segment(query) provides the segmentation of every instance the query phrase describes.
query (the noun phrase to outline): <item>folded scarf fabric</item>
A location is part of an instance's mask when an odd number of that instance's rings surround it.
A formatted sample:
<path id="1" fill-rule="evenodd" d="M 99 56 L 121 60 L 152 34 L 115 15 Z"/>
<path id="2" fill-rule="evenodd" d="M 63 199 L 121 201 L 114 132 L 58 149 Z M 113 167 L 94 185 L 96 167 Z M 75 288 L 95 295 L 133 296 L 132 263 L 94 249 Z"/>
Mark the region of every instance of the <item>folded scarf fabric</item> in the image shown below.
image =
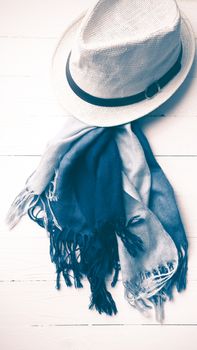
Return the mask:
<path id="1" fill-rule="evenodd" d="M 168 298 L 172 299 L 172 293 L 175 286 L 179 292 L 186 287 L 187 260 L 188 243 L 177 206 L 173 190 L 161 168 L 155 159 L 148 142 L 141 130 L 137 122 L 109 128 L 89 127 L 70 116 L 65 126 L 57 136 L 49 143 L 37 169 L 29 178 L 24 189 L 17 197 L 13 203 L 8 214 L 8 222 L 11 228 L 15 226 L 20 219 L 26 213 L 49 233 L 51 261 L 56 265 L 57 280 L 56 285 L 59 290 L 62 275 L 67 286 L 71 286 L 73 281 L 76 288 L 82 287 L 82 280 L 84 276 L 89 280 L 91 291 L 90 309 L 95 307 L 99 313 L 116 314 L 117 310 L 115 302 L 107 288 L 107 284 L 112 275 L 111 285 L 115 287 L 120 269 L 126 298 L 131 305 L 145 314 L 154 304 L 157 320 L 161 322 L 164 318 L 163 303 Z"/>

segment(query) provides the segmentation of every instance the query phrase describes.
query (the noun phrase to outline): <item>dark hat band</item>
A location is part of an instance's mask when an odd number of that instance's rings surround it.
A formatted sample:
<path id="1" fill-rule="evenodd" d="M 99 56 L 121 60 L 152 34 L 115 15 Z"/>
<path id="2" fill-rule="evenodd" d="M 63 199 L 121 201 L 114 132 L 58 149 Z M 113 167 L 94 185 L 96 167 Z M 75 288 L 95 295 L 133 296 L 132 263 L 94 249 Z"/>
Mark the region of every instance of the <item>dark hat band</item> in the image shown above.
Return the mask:
<path id="1" fill-rule="evenodd" d="M 117 107 L 129 105 L 148 99 L 152 98 L 166 85 L 177 75 L 181 68 L 182 50 L 182 45 L 181 47 L 180 53 L 177 60 L 173 66 L 158 80 L 154 82 L 150 85 L 143 91 L 137 94 L 131 96 L 116 98 L 102 98 L 94 96 L 81 89 L 72 78 L 69 66 L 70 61 L 71 51 L 69 54 L 66 65 L 66 77 L 70 87 L 77 96 L 83 100 L 91 104 L 99 106 L 108 107 Z"/>

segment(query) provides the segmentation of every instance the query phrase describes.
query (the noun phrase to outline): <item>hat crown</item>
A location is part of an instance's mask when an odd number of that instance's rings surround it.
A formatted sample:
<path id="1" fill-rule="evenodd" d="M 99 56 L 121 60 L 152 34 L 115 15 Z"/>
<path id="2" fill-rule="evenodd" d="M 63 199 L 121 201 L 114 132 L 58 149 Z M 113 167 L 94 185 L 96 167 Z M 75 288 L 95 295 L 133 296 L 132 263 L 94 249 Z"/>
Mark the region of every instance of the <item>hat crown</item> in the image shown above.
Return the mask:
<path id="1" fill-rule="evenodd" d="M 81 28 L 80 38 L 86 46 L 93 47 L 96 45 L 102 46 L 109 45 L 107 46 L 127 45 L 128 43 L 139 42 L 146 40 L 154 35 L 158 35 L 161 32 L 172 30 L 177 23 L 177 19 L 179 18 L 179 12 L 176 4 L 174 0 L 113 0 L 102 0 L 97 2 L 96 6 L 87 15 Z"/>
<path id="2" fill-rule="evenodd" d="M 99 0 L 87 13 L 82 22 L 72 49 L 70 64 L 70 70 L 73 78 L 80 88 L 92 95 L 103 98 L 112 98 L 130 96 L 145 90 L 150 84 L 159 79 L 173 66 L 179 56 L 181 43 L 180 38 L 180 14 L 177 6 L 174 0 L 105 0 Z"/>

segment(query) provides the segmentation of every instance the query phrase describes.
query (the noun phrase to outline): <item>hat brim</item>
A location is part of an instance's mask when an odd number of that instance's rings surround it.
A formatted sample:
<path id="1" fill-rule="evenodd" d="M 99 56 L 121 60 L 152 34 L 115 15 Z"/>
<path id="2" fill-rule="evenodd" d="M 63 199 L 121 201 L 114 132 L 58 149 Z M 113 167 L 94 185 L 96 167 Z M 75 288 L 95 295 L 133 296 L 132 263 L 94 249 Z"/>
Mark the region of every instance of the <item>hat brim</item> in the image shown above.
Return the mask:
<path id="1" fill-rule="evenodd" d="M 85 14 L 83 13 L 66 29 L 57 46 L 52 59 L 52 76 L 58 99 L 63 108 L 73 115 L 75 117 L 86 124 L 94 126 L 107 127 L 119 125 L 127 123 L 148 114 L 157 108 L 171 97 L 181 85 L 185 79 L 192 65 L 195 53 L 195 40 L 192 28 L 188 20 L 182 12 L 181 14 L 182 19 L 181 24 L 181 36 L 183 52 L 181 63 L 181 69 L 179 72 L 166 86 L 150 99 L 147 99 L 137 103 L 130 105 L 118 107 L 104 107 L 91 104 L 79 98 L 71 89 L 66 79 L 65 70 L 67 58 L 71 50 L 73 42 L 75 38 L 77 30 Z"/>

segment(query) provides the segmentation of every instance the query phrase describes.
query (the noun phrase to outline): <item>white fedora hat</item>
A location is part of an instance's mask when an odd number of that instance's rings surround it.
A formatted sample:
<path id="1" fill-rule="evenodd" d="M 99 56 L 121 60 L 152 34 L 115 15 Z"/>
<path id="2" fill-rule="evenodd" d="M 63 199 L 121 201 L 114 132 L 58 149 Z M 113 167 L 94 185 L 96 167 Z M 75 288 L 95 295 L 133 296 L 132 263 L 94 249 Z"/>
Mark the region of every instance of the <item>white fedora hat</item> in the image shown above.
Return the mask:
<path id="1" fill-rule="evenodd" d="M 100 0 L 85 13 L 84 13 L 69 26 L 62 36 L 55 51 L 52 62 L 52 73 L 58 97 L 63 107 L 78 119 L 88 124 L 96 126 L 113 126 L 123 124 L 148 114 L 170 98 L 184 81 L 191 67 L 195 52 L 195 41 L 193 32 L 189 21 L 179 9 L 174 0 Z"/>

